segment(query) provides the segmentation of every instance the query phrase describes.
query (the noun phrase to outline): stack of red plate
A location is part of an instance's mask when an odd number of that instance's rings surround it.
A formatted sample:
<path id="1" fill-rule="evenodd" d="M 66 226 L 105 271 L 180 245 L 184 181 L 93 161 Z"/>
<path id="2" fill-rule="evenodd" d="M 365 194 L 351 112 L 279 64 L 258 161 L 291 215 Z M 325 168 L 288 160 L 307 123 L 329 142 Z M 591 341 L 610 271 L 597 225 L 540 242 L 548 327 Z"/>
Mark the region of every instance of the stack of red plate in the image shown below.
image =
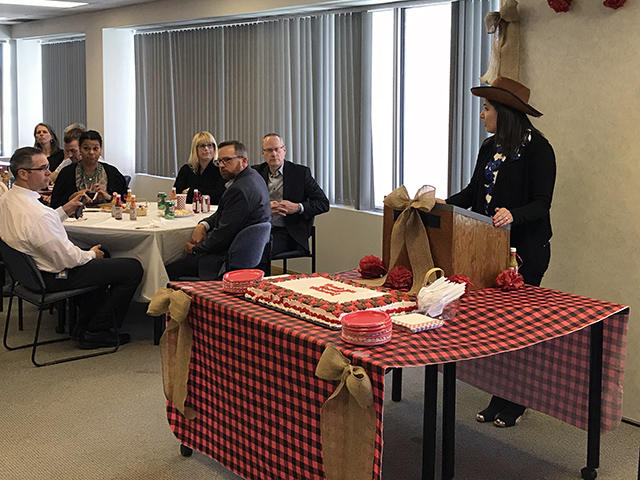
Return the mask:
<path id="1" fill-rule="evenodd" d="M 392 324 L 391 317 L 385 312 L 374 310 L 365 310 L 350 313 L 343 315 L 341 319 L 342 324 L 341 337 L 344 342 L 359 345 L 368 346 L 384 344 L 390 340 L 392 335 Z"/>
<path id="2" fill-rule="evenodd" d="M 262 280 L 264 276 L 264 272 L 262 270 L 254 269 L 246 269 L 242 270 L 237 270 L 225 273 L 222 282 L 223 290 L 230 293 L 244 294 L 248 288 L 256 282 Z"/>

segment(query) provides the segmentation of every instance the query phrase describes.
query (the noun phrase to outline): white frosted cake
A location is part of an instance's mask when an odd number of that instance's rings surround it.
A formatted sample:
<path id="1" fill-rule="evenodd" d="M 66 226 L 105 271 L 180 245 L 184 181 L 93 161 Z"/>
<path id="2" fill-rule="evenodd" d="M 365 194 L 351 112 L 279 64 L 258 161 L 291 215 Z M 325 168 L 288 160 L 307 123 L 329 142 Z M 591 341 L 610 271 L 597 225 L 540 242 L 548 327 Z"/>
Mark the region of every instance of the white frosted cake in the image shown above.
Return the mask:
<path id="1" fill-rule="evenodd" d="M 251 300 L 334 329 L 341 328 L 340 315 L 354 311 L 375 309 L 385 311 L 390 314 L 410 312 L 416 309 L 415 296 L 403 292 L 382 287 L 370 287 L 348 280 L 339 280 L 328 274 L 314 274 L 310 275 L 295 275 L 265 279 L 249 288 L 245 296 Z"/>

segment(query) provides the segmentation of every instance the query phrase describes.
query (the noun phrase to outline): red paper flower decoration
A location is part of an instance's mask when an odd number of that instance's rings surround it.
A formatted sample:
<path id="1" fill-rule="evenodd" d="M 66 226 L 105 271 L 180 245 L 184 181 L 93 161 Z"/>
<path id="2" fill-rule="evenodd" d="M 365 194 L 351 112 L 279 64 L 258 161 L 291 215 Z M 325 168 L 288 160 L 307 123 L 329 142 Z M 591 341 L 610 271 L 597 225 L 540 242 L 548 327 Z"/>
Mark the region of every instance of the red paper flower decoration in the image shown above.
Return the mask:
<path id="1" fill-rule="evenodd" d="M 547 1 L 549 5 L 554 11 L 558 13 L 570 11 L 569 10 L 571 4 L 571 0 L 547 0 Z M 624 0 L 622 0 L 623 2 L 624 4 Z"/>
<path id="2" fill-rule="evenodd" d="M 459 283 L 463 284 L 462 283 L 466 284 L 465 293 L 465 295 L 469 291 L 471 286 L 476 286 L 471 281 L 466 275 L 459 274 L 455 274 L 447 278 L 450 282 Z"/>
<path id="3" fill-rule="evenodd" d="M 497 276 L 495 286 L 500 288 L 504 291 L 508 291 L 520 289 L 524 286 L 524 281 L 523 276 L 514 270 L 510 269 L 502 272 Z"/>
<path id="4" fill-rule="evenodd" d="M 396 266 L 390 271 L 388 276 L 384 285 L 389 288 L 400 290 L 408 290 L 412 287 L 413 283 L 413 275 L 412 271 L 408 268 L 403 266 Z"/>
<path id="5" fill-rule="evenodd" d="M 358 269 L 363 279 L 369 279 L 380 278 L 388 272 L 379 258 L 372 255 L 367 255 L 360 260 Z"/>
<path id="6" fill-rule="evenodd" d="M 611 8 L 615 10 L 621 7 L 625 4 L 626 0 L 605 0 L 603 3 L 604 6 Z"/>

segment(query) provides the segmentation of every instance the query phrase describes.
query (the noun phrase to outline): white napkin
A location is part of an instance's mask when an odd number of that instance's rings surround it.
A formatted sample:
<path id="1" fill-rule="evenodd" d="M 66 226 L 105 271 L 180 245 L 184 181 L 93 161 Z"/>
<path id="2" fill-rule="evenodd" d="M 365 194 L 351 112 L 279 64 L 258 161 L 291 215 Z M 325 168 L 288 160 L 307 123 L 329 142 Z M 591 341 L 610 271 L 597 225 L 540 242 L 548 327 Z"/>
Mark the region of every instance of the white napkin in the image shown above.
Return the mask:
<path id="1" fill-rule="evenodd" d="M 436 317 L 441 315 L 445 306 L 461 297 L 465 292 L 466 284 L 461 284 L 448 281 L 445 277 L 441 277 L 429 286 L 421 288 L 417 296 L 417 300 L 418 306 L 417 311 L 426 314 L 431 317 Z"/>

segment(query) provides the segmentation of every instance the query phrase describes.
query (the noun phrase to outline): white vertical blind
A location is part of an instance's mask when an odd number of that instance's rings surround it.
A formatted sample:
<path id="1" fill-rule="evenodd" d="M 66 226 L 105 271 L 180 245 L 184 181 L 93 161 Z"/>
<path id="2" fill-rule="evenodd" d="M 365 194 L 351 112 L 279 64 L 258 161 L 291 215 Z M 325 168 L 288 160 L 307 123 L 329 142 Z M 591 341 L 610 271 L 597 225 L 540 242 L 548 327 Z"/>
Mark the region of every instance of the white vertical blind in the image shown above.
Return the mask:
<path id="1" fill-rule="evenodd" d="M 75 39 L 73 40 L 42 44 L 42 74 L 43 96 L 43 121 L 51 125 L 57 133 L 62 149 L 63 145 L 62 132 L 70 123 L 81 123 L 86 124 L 86 82 L 85 43 L 84 39 Z"/>
<path id="2" fill-rule="evenodd" d="M 479 117 L 481 110 L 481 102 L 470 93 L 470 88 L 480 85 L 479 78 L 487 68 L 490 52 L 490 39 L 485 30 L 484 21 L 486 14 L 499 8 L 497 0 L 466 0 L 452 3 L 452 10 L 451 86 L 450 129 L 450 163 L 449 190 L 450 194 L 456 193 L 466 186 L 472 175 L 480 145 L 486 134 Z"/>
<path id="3" fill-rule="evenodd" d="M 137 144 L 136 171 L 172 177 L 187 160 L 193 135 L 202 130 L 209 130 L 219 140 L 238 139 L 247 145 L 251 164 L 261 163 L 261 139 L 267 133 L 278 132 L 286 142 L 288 159 L 310 167 L 316 179 L 332 201 L 356 207 L 372 208 L 361 199 L 371 195 L 370 116 L 367 98 L 370 73 L 370 47 L 366 39 L 369 14 L 361 13 L 291 18 L 255 23 L 135 35 L 136 72 Z"/>

